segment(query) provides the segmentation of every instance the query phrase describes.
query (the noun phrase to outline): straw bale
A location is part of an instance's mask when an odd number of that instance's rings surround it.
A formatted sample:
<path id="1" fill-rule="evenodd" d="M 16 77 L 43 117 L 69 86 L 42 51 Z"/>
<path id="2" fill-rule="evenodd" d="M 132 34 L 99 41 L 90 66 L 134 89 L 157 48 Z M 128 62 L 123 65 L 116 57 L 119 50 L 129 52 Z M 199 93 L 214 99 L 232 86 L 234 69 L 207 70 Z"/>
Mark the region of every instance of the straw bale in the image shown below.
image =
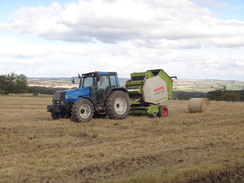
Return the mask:
<path id="1" fill-rule="evenodd" d="M 197 112 L 202 113 L 209 112 L 210 108 L 210 102 L 208 98 L 191 98 L 189 101 L 188 105 L 188 109 L 190 113 L 195 113 Z"/>

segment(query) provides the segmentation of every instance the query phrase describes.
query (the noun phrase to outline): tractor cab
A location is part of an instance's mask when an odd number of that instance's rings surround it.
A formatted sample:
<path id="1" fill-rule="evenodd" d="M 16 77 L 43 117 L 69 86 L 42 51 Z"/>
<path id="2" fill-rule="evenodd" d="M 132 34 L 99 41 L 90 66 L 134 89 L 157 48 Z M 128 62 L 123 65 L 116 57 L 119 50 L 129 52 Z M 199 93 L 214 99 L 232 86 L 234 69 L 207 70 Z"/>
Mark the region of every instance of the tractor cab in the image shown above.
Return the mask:
<path id="1" fill-rule="evenodd" d="M 78 77 L 80 79 L 79 84 L 79 88 L 89 88 L 90 97 L 94 103 L 103 103 L 106 96 L 112 89 L 120 87 L 119 81 L 116 72 L 93 72 L 89 73 L 83 74 L 80 76 L 79 74 Z M 74 83 L 74 78 L 72 78 L 72 82 Z"/>

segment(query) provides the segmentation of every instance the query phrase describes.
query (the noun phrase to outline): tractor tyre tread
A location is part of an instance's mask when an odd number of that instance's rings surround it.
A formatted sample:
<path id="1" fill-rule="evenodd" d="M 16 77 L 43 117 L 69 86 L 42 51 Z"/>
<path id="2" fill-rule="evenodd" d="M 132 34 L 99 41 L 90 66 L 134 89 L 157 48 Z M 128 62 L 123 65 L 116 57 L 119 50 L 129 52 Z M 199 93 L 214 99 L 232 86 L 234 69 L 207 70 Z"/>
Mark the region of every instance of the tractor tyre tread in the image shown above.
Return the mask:
<path id="1" fill-rule="evenodd" d="M 113 91 L 107 98 L 105 102 L 105 106 L 107 114 L 108 115 L 110 119 L 116 119 L 118 120 L 126 118 L 128 116 L 130 109 L 130 105 L 129 98 L 126 92 L 122 91 Z M 116 111 L 115 106 L 115 102 L 117 98 L 123 98 L 122 100 L 126 103 L 125 105 L 126 108 L 123 114 L 118 114 Z"/>
<path id="2" fill-rule="evenodd" d="M 94 108 L 92 102 L 90 100 L 86 99 L 82 98 L 84 99 L 80 99 L 75 102 L 74 103 L 71 109 L 71 120 L 75 122 L 85 122 L 90 121 L 94 114 Z M 85 117 L 85 118 L 81 116 L 80 111 L 80 109 L 82 105 L 84 105 L 88 107 L 89 116 Z"/>

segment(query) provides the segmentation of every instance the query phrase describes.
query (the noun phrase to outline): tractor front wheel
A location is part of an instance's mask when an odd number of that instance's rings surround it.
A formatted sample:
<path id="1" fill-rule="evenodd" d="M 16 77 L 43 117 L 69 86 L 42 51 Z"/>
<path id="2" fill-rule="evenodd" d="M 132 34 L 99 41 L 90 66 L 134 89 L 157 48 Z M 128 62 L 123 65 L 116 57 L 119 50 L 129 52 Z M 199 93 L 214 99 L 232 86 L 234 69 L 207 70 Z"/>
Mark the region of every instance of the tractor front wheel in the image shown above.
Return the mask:
<path id="1" fill-rule="evenodd" d="M 159 106 L 159 110 L 158 115 L 160 117 L 167 117 L 169 113 L 169 111 L 167 107 L 165 106 Z"/>
<path id="2" fill-rule="evenodd" d="M 92 102 L 87 99 L 78 99 L 73 105 L 71 111 L 71 119 L 76 122 L 85 122 L 90 121 L 94 114 L 94 108 Z"/>
<path id="3" fill-rule="evenodd" d="M 127 117 L 129 113 L 130 109 L 130 104 L 128 95 L 125 92 L 121 91 L 113 91 L 108 97 L 105 103 L 106 110 L 108 115 L 110 119 L 123 119 Z"/>

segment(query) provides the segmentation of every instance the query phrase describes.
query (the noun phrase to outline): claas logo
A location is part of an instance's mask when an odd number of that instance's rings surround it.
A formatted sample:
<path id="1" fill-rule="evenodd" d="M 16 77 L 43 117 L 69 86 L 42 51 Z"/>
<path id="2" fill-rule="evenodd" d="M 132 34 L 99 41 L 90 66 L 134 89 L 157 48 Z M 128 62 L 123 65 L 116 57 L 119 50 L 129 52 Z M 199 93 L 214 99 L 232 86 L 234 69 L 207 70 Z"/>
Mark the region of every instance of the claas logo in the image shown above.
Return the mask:
<path id="1" fill-rule="evenodd" d="M 154 92 L 158 92 L 159 91 L 164 90 L 164 86 L 160 86 L 162 87 L 159 87 L 155 89 L 154 88 Z"/>

